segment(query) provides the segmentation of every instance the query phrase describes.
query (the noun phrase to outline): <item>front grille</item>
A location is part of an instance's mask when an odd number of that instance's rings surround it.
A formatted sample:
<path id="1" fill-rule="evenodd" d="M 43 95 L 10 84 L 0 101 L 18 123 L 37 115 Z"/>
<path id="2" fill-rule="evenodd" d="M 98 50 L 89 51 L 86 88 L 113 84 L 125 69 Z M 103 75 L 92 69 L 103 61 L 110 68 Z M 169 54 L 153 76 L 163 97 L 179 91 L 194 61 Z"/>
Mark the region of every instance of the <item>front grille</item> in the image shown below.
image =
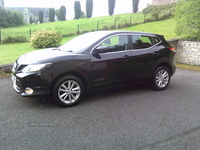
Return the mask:
<path id="1" fill-rule="evenodd" d="M 21 71 L 28 65 L 21 65 L 19 66 L 17 71 Z"/>
<path id="2" fill-rule="evenodd" d="M 15 76 L 13 74 L 11 77 L 13 82 L 13 86 L 14 88 L 18 93 L 22 91 L 20 82 L 19 82 Z"/>
<path id="3" fill-rule="evenodd" d="M 22 90 L 20 86 L 20 83 L 18 81 L 15 83 L 13 83 L 13 86 L 14 88 L 17 92 L 21 92 Z"/>
<path id="4" fill-rule="evenodd" d="M 15 72 L 17 67 L 17 63 L 15 61 L 14 65 L 13 63 L 12 72 Z"/>
<path id="5" fill-rule="evenodd" d="M 16 62 L 13 64 L 12 72 L 20 72 L 28 65 L 21 65 Z"/>

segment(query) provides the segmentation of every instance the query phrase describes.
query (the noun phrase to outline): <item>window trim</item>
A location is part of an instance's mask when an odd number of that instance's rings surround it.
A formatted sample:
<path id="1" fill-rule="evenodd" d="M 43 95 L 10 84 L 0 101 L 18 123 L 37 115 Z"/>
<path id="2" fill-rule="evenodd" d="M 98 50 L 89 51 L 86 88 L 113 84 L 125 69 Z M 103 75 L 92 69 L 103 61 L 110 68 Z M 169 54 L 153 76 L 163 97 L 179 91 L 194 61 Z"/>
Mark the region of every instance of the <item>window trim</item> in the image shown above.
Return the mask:
<path id="1" fill-rule="evenodd" d="M 155 35 L 141 34 L 131 34 L 133 33 L 129 34 L 131 37 L 130 36 L 131 40 L 130 39 L 131 43 L 133 43 L 132 38 L 133 35 L 147 36 L 149 37 L 152 42 L 153 45 L 147 48 L 135 49 L 133 48 L 132 44 L 130 44 L 131 46 L 131 51 L 145 50 L 147 50 L 160 44 L 161 42 L 162 44 L 162 41 L 159 37 Z M 157 44 L 153 38 L 155 38 L 159 39 L 159 41 Z"/>
<path id="2" fill-rule="evenodd" d="M 117 34 L 111 35 L 102 40 L 95 45 L 90 52 L 91 56 L 92 55 L 95 48 L 97 48 L 98 45 L 103 42 L 110 38 L 113 38 L 111 37 L 122 35 L 123 37 L 123 35 L 127 36 L 128 48 L 127 50 L 112 52 L 107 52 L 110 53 L 114 53 L 119 52 L 130 51 L 130 44 L 128 43 L 130 43 L 129 39 L 130 33 L 122 33 L 120 34 L 121 33 Z M 107 54 L 106 52 L 105 54 Z M 102 54 L 103 54 L 103 53 L 102 52 Z"/>

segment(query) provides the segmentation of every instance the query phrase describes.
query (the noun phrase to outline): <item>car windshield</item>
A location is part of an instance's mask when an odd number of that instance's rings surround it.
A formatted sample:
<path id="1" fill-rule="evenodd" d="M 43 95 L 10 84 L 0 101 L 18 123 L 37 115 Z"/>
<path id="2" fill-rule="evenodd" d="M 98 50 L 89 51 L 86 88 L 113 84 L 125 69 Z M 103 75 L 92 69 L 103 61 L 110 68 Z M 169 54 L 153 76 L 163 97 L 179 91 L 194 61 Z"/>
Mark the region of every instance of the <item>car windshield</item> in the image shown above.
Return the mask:
<path id="1" fill-rule="evenodd" d="M 59 47 L 60 50 L 63 51 L 76 52 L 80 52 L 85 50 L 93 44 L 100 39 L 105 36 L 104 34 L 100 33 L 88 33 L 81 35 L 71 40 Z"/>

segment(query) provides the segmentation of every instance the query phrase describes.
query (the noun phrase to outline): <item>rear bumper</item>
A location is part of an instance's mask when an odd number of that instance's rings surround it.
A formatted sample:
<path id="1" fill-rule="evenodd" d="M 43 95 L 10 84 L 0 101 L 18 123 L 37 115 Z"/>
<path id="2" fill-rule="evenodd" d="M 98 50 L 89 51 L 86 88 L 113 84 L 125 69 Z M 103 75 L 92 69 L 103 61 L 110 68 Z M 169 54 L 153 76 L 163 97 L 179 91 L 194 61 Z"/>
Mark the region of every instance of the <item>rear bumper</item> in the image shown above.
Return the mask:
<path id="1" fill-rule="evenodd" d="M 173 66 L 172 69 L 172 75 L 170 76 L 173 76 L 175 74 L 176 70 L 176 66 Z"/>

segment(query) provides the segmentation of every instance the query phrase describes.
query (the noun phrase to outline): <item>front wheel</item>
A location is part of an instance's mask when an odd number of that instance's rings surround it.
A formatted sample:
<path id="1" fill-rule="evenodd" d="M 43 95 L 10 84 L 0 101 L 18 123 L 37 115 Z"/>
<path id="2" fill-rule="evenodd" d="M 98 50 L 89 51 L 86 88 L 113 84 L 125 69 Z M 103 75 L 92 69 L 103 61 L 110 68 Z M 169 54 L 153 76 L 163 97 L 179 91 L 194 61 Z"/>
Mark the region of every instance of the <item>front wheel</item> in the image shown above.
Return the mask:
<path id="1" fill-rule="evenodd" d="M 169 69 L 167 67 L 161 66 L 163 67 L 160 67 L 154 72 L 152 80 L 152 86 L 154 89 L 159 91 L 164 90 L 167 88 L 170 82 L 171 77 Z"/>
<path id="2" fill-rule="evenodd" d="M 52 91 L 52 95 L 55 102 L 62 106 L 67 107 L 76 105 L 80 100 L 81 96 L 82 96 L 84 91 L 84 87 L 82 81 L 78 78 L 74 76 L 66 76 L 61 78 L 55 83 L 55 84 Z"/>

